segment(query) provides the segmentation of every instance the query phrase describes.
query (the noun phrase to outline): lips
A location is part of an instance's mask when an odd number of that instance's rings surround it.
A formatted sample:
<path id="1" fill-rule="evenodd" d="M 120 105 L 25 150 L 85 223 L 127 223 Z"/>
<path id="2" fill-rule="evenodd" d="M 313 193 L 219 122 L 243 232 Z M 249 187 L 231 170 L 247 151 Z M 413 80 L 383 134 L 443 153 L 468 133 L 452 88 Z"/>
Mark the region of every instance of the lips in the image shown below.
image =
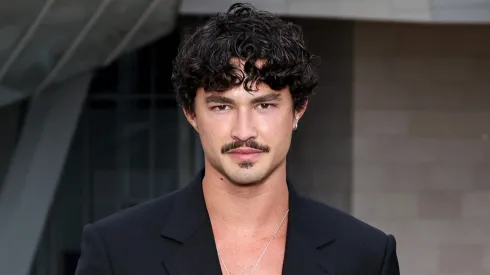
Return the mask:
<path id="1" fill-rule="evenodd" d="M 237 148 L 229 151 L 230 154 L 252 154 L 261 153 L 263 152 L 257 149 L 249 148 Z"/>
<path id="2" fill-rule="evenodd" d="M 228 152 L 232 157 L 240 161 L 252 161 L 258 158 L 263 152 L 260 150 L 255 149 L 251 148 L 235 148 L 237 149 L 233 149 Z"/>

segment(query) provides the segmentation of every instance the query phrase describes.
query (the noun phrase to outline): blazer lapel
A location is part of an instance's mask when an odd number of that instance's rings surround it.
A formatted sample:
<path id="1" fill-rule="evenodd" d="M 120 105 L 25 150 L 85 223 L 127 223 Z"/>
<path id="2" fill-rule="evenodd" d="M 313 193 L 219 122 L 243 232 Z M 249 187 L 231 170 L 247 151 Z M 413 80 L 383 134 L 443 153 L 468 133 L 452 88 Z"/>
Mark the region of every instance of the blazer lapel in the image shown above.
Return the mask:
<path id="1" fill-rule="evenodd" d="M 192 238 L 183 243 L 169 243 L 173 241 L 169 240 L 167 247 L 164 251 L 164 255 L 163 264 L 169 275 L 187 275 L 204 274 L 215 275 L 222 274 L 218 257 L 215 248 L 214 238 L 212 237 L 211 226 L 203 225 Z"/>
<path id="2" fill-rule="evenodd" d="M 204 170 L 196 176 L 195 180 L 182 190 L 177 196 L 171 212 L 161 233 L 162 239 L 164 243 L 162 248 L 163 266 L 169 275 L 193 275 L 197 274 L 216 275 L 222 274 L 211 224 L 204 200 L 201 181 L 204 175 Z M 292 186 L 288 182 L 289 194 L 289 215 L 285 257 L 283 265 L 283 275 L 296 275 L 300 274 L 317 275 L 336 275 L 332 262 L 335 256 L 333 252 L 334 235 L 330 225 L 326 221 L 325 213 L 320 213 L 316 203 L 306 199 L 300 198 Z"/>
<path id="3" fill-rule="evenodd" d="M 173 209 L 164 228 L 161 233 L 164 241 L 163 256 L 162 264 L 169 275 L 187 275 L 204 274 L 215 275 L 222 274 L 211 225 L 206 208 L 202 191 L 201 181 L 203 173 L 200 173 L 192 183 L 184 189 L 177 199 Z"/>
<path id="4" fill-rule="evenodd" d="M 331 246 L 335 241 L 333 233 L 326 224 L 319 222 L 326 217 L 319 217 L 320 213 L 316 213 L 315 203 L 305 199 L 300 198 L 292 186 L 288 183 L 289 190 L 290 212 L 286 242 L 286 248 L 283 269 L 283 275 L 295 275 L 299 274 L 318 275 L 336 275 L 333 264 L 333 258 L 328 255 L 332 251 Z"/>

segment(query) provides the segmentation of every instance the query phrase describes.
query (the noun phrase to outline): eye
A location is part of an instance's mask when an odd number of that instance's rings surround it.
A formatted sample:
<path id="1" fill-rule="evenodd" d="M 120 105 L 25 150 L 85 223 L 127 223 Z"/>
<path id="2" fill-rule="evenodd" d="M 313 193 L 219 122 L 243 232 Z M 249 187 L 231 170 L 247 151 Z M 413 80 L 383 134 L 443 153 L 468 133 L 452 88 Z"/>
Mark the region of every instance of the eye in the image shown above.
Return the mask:
<path id="1" fill-rule="evenodd" d="M 260 109 L 268 109 L 274 106 L 272 105 L 274 104 L 265 103 L 263 103 L 256 106 Z"/>
<path id="2" fill-rule="evenodd" d="M 212 110 L 217 111 L 224 111 L 229 109 L 229 106 L 225 105 L 217 105 L 219 106 L 214 106 L 213 105 Z"/>

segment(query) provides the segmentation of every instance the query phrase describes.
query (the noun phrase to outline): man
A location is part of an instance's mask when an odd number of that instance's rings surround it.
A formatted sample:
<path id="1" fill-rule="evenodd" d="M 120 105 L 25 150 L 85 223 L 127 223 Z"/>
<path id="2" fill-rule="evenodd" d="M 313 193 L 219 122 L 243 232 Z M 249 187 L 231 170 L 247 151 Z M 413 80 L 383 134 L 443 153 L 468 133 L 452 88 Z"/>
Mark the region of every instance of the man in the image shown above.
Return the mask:
<path id="1" fill-rule="evenodd" d="M 307 107 L 308 98 L 317 84 L 317 77 L 311 54 L 307 51 L 299 27 L 245 4 L 235 4 L 225 13 L 212 18 L 182 43 L 174 63 L 173 81 L 186 118 L 199 135 L 205 155 L 205 167 L 192 183 L 183 189 L 116 214 L 85 227 L 83 234 L 82 253 L 75 275 L 194 275 L 198 274 L 311 275 L 397 275 L 399 271 L 394 237 L 386 234 L 348 215 L 327 206 L 299 196 L 286 179 L 286 156 L 289 149 L 292 135 Z"/>

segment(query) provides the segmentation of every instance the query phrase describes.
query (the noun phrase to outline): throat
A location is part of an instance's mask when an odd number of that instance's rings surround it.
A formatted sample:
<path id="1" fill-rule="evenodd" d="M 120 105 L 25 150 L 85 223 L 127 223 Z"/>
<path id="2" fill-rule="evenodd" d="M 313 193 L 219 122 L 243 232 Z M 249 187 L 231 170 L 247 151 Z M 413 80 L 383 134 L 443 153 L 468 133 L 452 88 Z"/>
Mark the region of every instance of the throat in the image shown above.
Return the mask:
<path id="1" fill-rule="evenodd" d="M 247 189 L 258 189 L 256 190 L 247 190 L 248 194 L 244 194 L 243 190 L 234 190 L 236 189 L 244 189 L 227 184 L 221 186 L 217 183 L 203 181 L 203 192 L 207 211 L 212 221 L 219 227 L 251 237 L 260 233 L 265 227 L 273 227 L 277 225 L 283 217 L 289 206 L 289 194 L 286 182 L 246 188 Z"/>
<path id="2" fill-rule="evenodd" d="M 283 267 L 286 243 L 286 238 L 279 238 L 272 241 L 265 251 L 263 247 L 267 246 L 267 242 L 261 241 L 252 244 L 250 241 L 236 242 L 217 242 L 217 249 L 223 275 L 238 274 L 242 274 L 259 275 L 263 274 L 272 275 L 281 275 Z"/>
<path id="3" fill-rule="evenodd" d="M 237 231 L 235 232 L 228 230 L 227 227 L 220 226 L 218 222 L 212 222 L 218 254 L 222 270 L 224 275 L 239 274 L 248 274 L 252 275 L 267 274 L 282 274 L 286 243 L 287 222 L 288 210 L 271 234 L 269 228 L 265 228 L 260 234 L 252 235 L 243 234 Z M 268 231 L 269 234 L 264 234 Z"/>

